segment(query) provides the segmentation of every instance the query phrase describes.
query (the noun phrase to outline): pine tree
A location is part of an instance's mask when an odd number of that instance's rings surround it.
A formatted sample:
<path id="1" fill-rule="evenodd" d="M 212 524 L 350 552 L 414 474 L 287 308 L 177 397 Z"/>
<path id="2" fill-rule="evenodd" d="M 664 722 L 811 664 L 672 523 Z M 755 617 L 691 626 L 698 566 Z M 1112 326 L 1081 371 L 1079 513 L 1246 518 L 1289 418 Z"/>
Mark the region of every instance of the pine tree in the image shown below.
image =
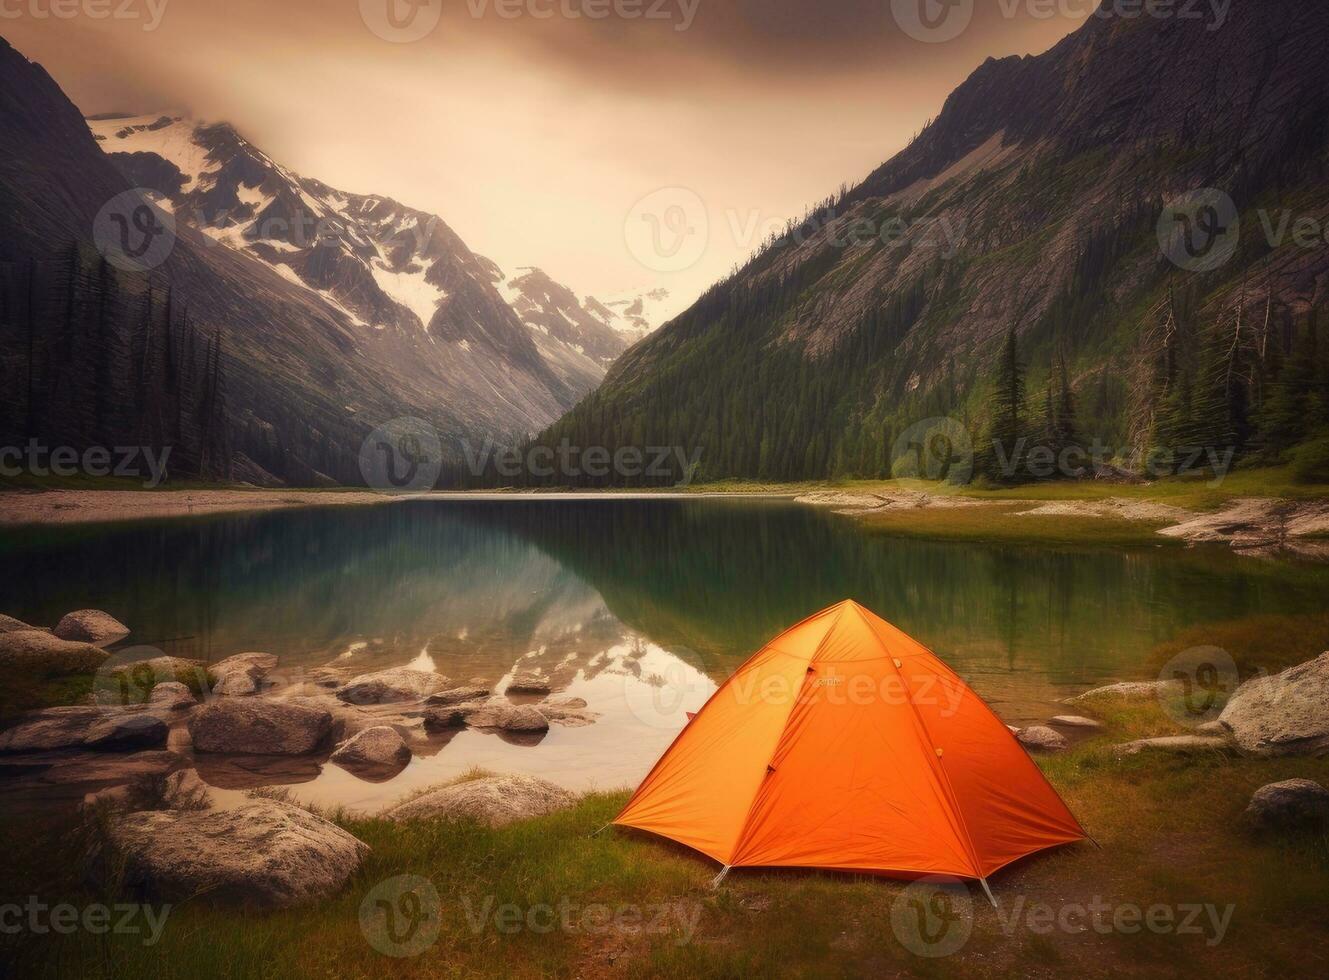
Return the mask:
<path id="1" fill-rule="evenodd" d="M 1015 331 L 1012 327 L 1007 333 L 999 359 L 988 409 L 989 420 L 986 435 L 980 448 L 980 467 L 993 481 L 1006 482 L 1018 478 L 1024 467 L 1024 448 L 1027 437 L 1025 422 L 1025 367 L 1020 361 Z"/>

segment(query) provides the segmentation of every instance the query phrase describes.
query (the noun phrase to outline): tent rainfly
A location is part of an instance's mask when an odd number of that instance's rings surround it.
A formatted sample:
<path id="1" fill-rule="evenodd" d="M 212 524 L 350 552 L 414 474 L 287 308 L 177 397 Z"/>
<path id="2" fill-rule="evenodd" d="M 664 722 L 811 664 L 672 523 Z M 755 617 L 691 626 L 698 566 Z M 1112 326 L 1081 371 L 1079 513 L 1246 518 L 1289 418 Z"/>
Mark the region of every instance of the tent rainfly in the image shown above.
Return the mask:
<path id="1" fill-rule="evenodd" d="M 613 823 L 667 837 L 711 857 L 723 866 L 716 884 L 734 867 L 779 867 L 839 870 L 909 878 L 938 874 L 982 881 L 1011 862 L 1051 847 L 1086 839 L 1087 834 L 1008 728 L 954 672 L 927 648 L 854 601 L 843 601 L 791 627 L 752 656 L 713 695 L 662 756 Z"/>

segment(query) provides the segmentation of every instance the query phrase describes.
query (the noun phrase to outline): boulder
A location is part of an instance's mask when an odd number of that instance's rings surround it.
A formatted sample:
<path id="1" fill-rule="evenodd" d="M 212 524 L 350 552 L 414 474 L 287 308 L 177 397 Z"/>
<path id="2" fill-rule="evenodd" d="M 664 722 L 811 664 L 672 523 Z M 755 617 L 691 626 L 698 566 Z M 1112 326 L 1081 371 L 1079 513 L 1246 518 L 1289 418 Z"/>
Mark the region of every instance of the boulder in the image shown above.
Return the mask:
<path id="1" fill-rule="evenodd" d="M 481 706 L 474 704 L 431 707 L 424 712 L 423 721 L 424 727 L 427 732 L 440 732 L 465 727 L 469 715 Z"/>
<path id="2" fill-rule="evenodd" d="M 1027 748 L 1043 751 L 1054 751 L 1063 749 L 1067 747 L 1067 742 L 1064 736 L 1047 726 L 1032 726 L 1019 730 L 1016 737 Z"/>
<path id="3" fill-rule="evenodd" d="M 142 710 L 85 706 L 67 706 L 39 710 L 25 715 L 16 726 L 0 733 L 0 753 L 31 753 L 86 749 L 105 751 L 124 751 L 165 746 L 169 728 L 157 715 Z"/>
<path id="4" fill-rule="evenodd" d="M 1183 735 L 1150 738 L 1137 740 L 1117 746 L 1115 751 L 1121 755 L 1135 755 L 1145 751 L 1158 751 L 1181 755 L 1187 755 L 1208 752 L 1225 752 L 1230 749 L 1230 741 L 1222 737 L 1198 735 Z"/>
<path id="5" fill-rule="evenodd" d="M 296 699 L 282 701 L 259 698 L 221 698 L 208 703 L 190 719 L 188 727 L 196 752 L 262 755 L 301 755 L 313 752 L 324 743 L 332 728 L 332 714 L 324 708 L 303 703 Z"/>
<path id="6" fill-rule="evenodd" d="M 582 727 L 592 724 L 599 717 L 598 713 L 587 710 L 587 703 L 583 698 L 572 697 L 568 698 L 547 699 L 533 706 L 550 721 L 566 727 Z"/>
<path id="7" fill-rule="evenodd" d="M 390 726 L 383 725 L 365 729 L 338 747 L 331 757 L 331 761 L 356 774 L 363 773 L 375 778 L 391 778 L 405 768 L 412 758 L 411 750 L 396 729 Z"/>
<path id="8" fill-rule="evenodd" d="M 169 733 L 169 726 L 160 718 L 148 712 L 123 712 L 93 724 L 84 736 L 83 745 L 88 748 L 100 751 L 120 751 L 165 748 Z"/>
<path id="9" fill-rule="evenodd" d="M 447 689 L 449 683 L 447 678 L 434 672 L 402 668 L 398 668 L 356 677 L 337 690 L 336 696 L 347 703 L 365 705 L 418 701 Z"/>
<path id="10" fill-rule="evenodd" d="M 278 657 L 267 653 L 251 652 L 232 656 L 212 665 L 209 669 L 215 680 L 211 693 L 224 696 L 246 696 L 256 694 L 261 688 L 263 679 L 278 665 Z"/>
<path id="11" fill-rule="evenodd" d="M 261 679 L 243 670 L 237 670 L 220 675 L 212 687 L 211 693 L 216 696 L 223 697 L 243 697 L 257 695 L 261 688 Z"/>
<path id="12" fill-rule="evenodd" d="M 82 747 L 84 737 L 92 726 L 107 717 L 109 709 L 86 706 L 68 706 L 44 709 L 28 713 L 20 718 L 18 724 L 0 733 L 0 753 L 26 753 L 56 751 Z"/>
<path id="13" fill-rule="evenodd" d="M 1179 680 L 1162 680 L 1145 682 L 1124 682 L 1098 687 L 1077 696 L 1067 699 L 1067 703 L 1073 703 L 1100 698 L 1144 698 L 1183 693 L 1184 689 Z"/>
<path id="14" fill-rule="evenodd" d="M 69 613 L 62 618 L 53 630 L 54 635 L 63 640 L 88 643 L 102 647 L 123 638 L 129 634 L 129 628 L 108 614 L 100 610 L 88 609 Z"/>
<path id="15" fill-rule="evenodd" d="M 1315 829 L 1329 824 L 1329 791 L 1320 784 L 1308 779 L 1291 779 L 1262 786 L 1253 795 L 1244 815 L 1251 824 L 1260 829 L 1280 830 Z"/>
<path id="16" fill-rule="evenodd" d="M 14 632 L 22 632 L 37 631 L 38 628 L 27 624 L 15 618 L 6 615 L 0 614 L 0 634 L 4 634 Z"/>
<path id="17" fill-rule="evenodd" d="M 1238 748 L 1244 753 L 1257 756 L 1303 755 L 1321 756 L 1329 753 L 1329 651 L 1317 658 L 1273 676 L 1255 678 L 1240 686 L 1228 702 L 1218 720 L 1231 732 Z"/>
<path id="18" fill-rule="evenodd" d="M 577 799 L 572 793 L 552 783 L 531 776 L 515 775 L 489 775 L 448 784 L 427 791 L 387 811 L 384 815 L 394 821 L 425 819 L 472 819 L 491 826 L 501 826 L 519 820 L 540 816 L 572 805 Z"/>
<path id="19" fill-rule="evenodd" d="M 27 630 L 0 634 L 0 667 L 50 675 L 64 675 L 96 672 L 110 655 L 106 651 L 89 643 L 63 640 L 43 630 Z"/>
<path id="20" fill-rule="evenodd" d="M 185 684 L 175 681 L 167 681 L 156 684 L 152 689 L 149 698 L 149 705 L 170 711 L 183 710 L 194 707 L 197 703 L 193 693 Z"/>
<path id="21" fill-rule="evenodd" d="M 1070 715 L 1061 715 L 1051 718 L 1049 724 L 1062 727 L 1093 729 L 1101 729 L 1105 726 L 1097 720 L 1082 716 Z"/>
<path id="22" fill-rule="evenodd" d="M 515 672 L 505 689 L 505 693 L 513 694 L 548 695 L 551 691 L 551 679 L 544 673 L 532 670 Z"/>
<path id="23" fill-rule="evenodd" d="M 252 799 L 232 809 L 148 811 L 125 815 L 109 825 L 108 843 L 123 862 L 125 884 L 160 901 L 178 902 L 202 897 L 214 902 L 272 909 L 288 908 L 328 898 L 339 892 L 360 866 L 370 848 L 335 825 L 291 804 L 267 799 Z M 100 859 L 94 869 L 101 876 L 114 862 Z"/>
<path id="24" fill-rule="evenodd" d="M 425 705 L 444 707 L 473 702 L 483 701 L 490 697 L 491 692 L 488 688 L 479 686 L 464 686 L 443 691 L 428 697 L 425 701 Z"/>
<path id="25" fill-rule="evenodd" d="M 493 701 L 466 711 L 465 720 L 470 727 L 494 729 L 516 733 L 543 733 L 549 730 L 549 721 L 543 713 L 532 705 L 516 705 L 501 701 Z"/>

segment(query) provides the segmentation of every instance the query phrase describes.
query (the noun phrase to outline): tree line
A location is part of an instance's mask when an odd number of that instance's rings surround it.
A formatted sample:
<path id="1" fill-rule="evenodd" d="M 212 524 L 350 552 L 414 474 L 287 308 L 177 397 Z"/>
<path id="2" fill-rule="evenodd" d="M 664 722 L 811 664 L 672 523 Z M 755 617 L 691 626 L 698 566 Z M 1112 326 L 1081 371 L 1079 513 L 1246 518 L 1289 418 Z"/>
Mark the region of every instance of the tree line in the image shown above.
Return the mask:
<path id="1" fill-rule="evenodd" d="M 72 242 L 57 259 L 0 263 L 0 445 L 21 446 L 33 441 L 47 448 L 140 447 L 159 453 L 169 449 L 169 475 L 223 481 L 231 477 L 232 450 L 227 418 L 225 355 L 221 330 L 205 333 L 178 300 L 170 284 L 118 271 L 103 258 Z"/>

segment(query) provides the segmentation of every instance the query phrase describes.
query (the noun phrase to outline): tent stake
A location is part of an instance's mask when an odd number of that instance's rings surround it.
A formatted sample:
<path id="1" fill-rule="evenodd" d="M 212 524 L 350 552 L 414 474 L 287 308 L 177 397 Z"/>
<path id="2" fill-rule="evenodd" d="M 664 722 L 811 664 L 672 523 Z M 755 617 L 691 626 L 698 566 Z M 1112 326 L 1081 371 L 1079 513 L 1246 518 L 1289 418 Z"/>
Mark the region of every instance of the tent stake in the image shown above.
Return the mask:
<path id="1" fill-rule="evenodd" d="M 994 908 L 999 908 L 998 904 L 990 888 L 986 878 L 979 878 L 983 888 L 986 893 L 989 900 Z"/>
<path id="2" fill-rule="evenodd" d="M 731 869 L 729 865 L 725 865 L 719 873 L 715 877 L 711 883 L 711 890 L 719 889 L 718 888 L 725 878 Z"/>

